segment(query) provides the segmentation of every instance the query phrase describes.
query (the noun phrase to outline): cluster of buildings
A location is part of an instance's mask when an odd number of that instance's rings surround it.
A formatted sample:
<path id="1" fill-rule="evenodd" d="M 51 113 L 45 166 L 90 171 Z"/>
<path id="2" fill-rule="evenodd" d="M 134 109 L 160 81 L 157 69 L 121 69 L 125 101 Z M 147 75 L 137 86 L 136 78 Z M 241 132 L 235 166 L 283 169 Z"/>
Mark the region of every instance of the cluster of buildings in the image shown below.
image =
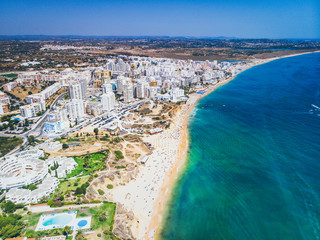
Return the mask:
<path id="1" fill-rule="evenodd" d="M 6 199 L 7 201 L 11 201 L 15 203 L 20 203 L 24 204 L 33 203 L 38 203 L 39 201 L 45 197 L 49 197 L 52 192 L 53 194 L 56 188 L 57 188 L 59 184 L 59 180 L 57 178 L 48 176 L 49 177 L 44 178 L 42 182 L 38 185 L 37 184 L 37 189 L 36 189 L 32 191 L 28 189 L 18 188 L 11 188 L 6 194 Z"/>
<path id="2" fill-rule="evenodd" d="M 48 166 L 44 161 L 39 158 L 44 156 L 44 152 L 40 150 L 28 150 L 30 151 L 25 151 L 1 158 L 0 161 L 0 189 L 20 188 L 21 187 L 39 182 L 47 175 L 48 171 Z"/>
<path id="3" fill-rule="evenodd" d="M 137 100 L 150 99 L 160 101 L 169 101 L 173 102 L 186 101 L 185 89 L 196 86 L 200 87 L 206 84 L 214 84 L 221 79 L 232 76 L 236 72 L 236 68 L 230 62 L 204 61 L 188 61 L 159 58 L 139 57 L 120 57 L 112 59 L 108 59 L 105 66 L 87 68 L 81 71 L 77 70 L 67 69 L 61 72 L 59 81 L 63 86 L 68 88 L 69 100 L 61 100 L 55 111 L 52 112 L 45 124 L 45 129 L 48 134 L 53 134 L 60 133 L 72 126 L 92 116 L 98 116 L 104 113 L 109 112 L 121 106 L 131 104 Z"/>
<path id="4" fill-rule="evenodd" d="M 0 91 L 0 115 L 6 113 L 10 112 L 9 111 L 9 108 L 10 100 L 8 96 L 6 96 L 8 95 Z"/>
<path id="5" fill-rule="evenodd" d="M 16 203 L 21 203 L 25 204 L 30 203 L 38 203 L 43 197 L 47 197 L 52 193 L 53 193 L 58 186 L 59 182 L 58 178 L 65 178 L 77 165 L 73 158 L 67 157 L 51 157 L 46 160 L 40 158 L 45 156 L 43 151 L 37 148 L 25 151 L 4 157 L 0 159 L 0 189 L 8 189 L 6 195 L 6 199 Z M 32 190 L 22 188 L 32 184 L 37 184 L 37 189 Z M 54 170 L 51 169 L 54 165 Z"/>

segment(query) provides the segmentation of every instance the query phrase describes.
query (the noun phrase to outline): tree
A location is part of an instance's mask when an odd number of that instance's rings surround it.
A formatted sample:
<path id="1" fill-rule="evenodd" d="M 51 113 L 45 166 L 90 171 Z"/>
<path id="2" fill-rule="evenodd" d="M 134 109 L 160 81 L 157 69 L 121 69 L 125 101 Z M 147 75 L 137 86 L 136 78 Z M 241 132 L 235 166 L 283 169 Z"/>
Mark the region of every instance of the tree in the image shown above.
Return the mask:
<path id="1" fill-rule="evenodd" d="M 24 124 L 25 127 L 29 126 L 29 122 L 28 119 L 25 119 Z"/>
<path id="2" fill-rule="evenodd" d="M 35 141 L 35 137 L 33 135 L 29 135 L 31 136 L 28 136 L 28 140 L 29 144 L 33 143 Z"/>
<path id="3" fill-rule="evenodd" d="M 49 200 L 47 203 L 50 207 L 54 205 L 54 201 L 53 200 Z"/>
<path id="4" fill-rule="evenodd" d="M 69 145 L 65 143 L 63 143 L 62 146 L 63 149 L 65 149 L 69 148 Z"/>
<path id="5" fill-rule="evenodd" d="M 15 212 L 16 208 L 16 206 L 12 201 L 8 201 L 1 206 L 4 212 L 8 213 L 12 213 Z"/>
<path id="6" fill-rule="evenodd" d="M 72 233 L 71 232 L 71 227 L 69 226 L 65 226 L 63 229 L 63 233 L 66 237 L 67 238 L 68 238 L 68 234 Z"/>
<path id="7" fill-rule="evenodd" d="M 82 188 L 81 187 L 77 187 L 75 191 L 76 196 L 77 195 L 79 195 L 83 194 Z"/>
<path id="8" fill-rule="evenodd" d="M 97 138 L 99 132 L 98 128 L 94 128 L 94 132 Z"/>

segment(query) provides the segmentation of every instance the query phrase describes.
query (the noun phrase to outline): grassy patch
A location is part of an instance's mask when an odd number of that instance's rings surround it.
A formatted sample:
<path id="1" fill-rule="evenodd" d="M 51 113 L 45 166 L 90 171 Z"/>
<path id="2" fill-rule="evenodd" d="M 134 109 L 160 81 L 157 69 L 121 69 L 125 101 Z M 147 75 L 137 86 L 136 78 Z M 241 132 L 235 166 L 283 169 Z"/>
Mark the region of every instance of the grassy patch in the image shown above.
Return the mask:
<path id="1" fill-rule="evenodd" d="M 106 202 L 101 205 L 101 206 L 91 208 L 87 211 L 93 215 L 92 218 L 91 228 L 95 230 L 97 230 L 106 231 L 106 230 L 111 232 L 113 228 L 114 219 L 116 208 L 116 204 L 114 203 Z"/>
<path id="2" fill-rule="evenodd" d="M 97 171 L 100 171 L 106 168 L 106 167 L 105 163 L 108 157 L 108 152 L 106 151 L 96 153 L 83 155 L 82 156 L 74 157 L 74 159 L 78 164 L 74 170 L 69 174 L 67 176 L 68 178 L 80 175 L 80 174 L 84 175 L 82 176 L 89 175 Z"/>
<path id="3" fill-rule="evenodd" d="M 62 181 L 59 185 L 57 191 L 56 189 L 57 193 L 59 191 L 63 193 L 64 194 L 71 191 L 75 191 L 77 187 L 79 187 L 83 184 L 87 182 L 88 182 L 89 176 L 86 176 L 88 177 L 84 177 L 75 179 L 70 179 L 66 181 Z"/>
<path id="4" fill-rule="evenodd" d="M 41 213 L 37 213 L 39 214 L 25 215 L 22 219 L 25 224 L 26 224 L 26 228 L 28 228 L 35 227 L 38 222 L 40 217 L 43 214 Z"/>
<path id="5" fill-rule="evenodd" d="M 22 144 L 23 141 L 22 138 L 12 137 L 0 137 L 0 157 L 3 156 L 8 153 L 16 147 Z"/>

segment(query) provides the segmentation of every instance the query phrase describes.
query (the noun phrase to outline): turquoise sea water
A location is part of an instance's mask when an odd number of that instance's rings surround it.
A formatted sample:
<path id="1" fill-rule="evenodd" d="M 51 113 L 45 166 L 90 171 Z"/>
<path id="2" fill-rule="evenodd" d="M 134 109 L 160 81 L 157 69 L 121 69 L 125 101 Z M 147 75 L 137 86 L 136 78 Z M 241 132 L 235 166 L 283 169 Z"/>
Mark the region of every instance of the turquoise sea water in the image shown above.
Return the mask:
<path id="1" fill-rule="evenodd" d="M 181 239 L 254 240 L 285 240 L 320 239 L 320 111 L 310 112 L 313 104 L 320 107 L 320 53 L 315 53 L 289 58 L 285 58 L 252 68 L 240 74 L 234 80 L 218 89 L 200 101 L 189 124 L 190 136 L 189 157 L 185 173 L 177 184 L 171 205 L 166 217 L 162 238 L 166 240 Z"/>

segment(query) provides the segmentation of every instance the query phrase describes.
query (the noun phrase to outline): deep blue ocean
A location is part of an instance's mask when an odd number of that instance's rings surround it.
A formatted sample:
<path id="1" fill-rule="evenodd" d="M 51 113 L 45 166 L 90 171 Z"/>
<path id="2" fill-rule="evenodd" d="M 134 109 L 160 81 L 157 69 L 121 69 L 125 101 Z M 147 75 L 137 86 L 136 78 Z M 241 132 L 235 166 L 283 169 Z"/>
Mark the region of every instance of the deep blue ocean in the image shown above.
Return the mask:
<path id="1" fill-rule="evenodd" d="M 162 239 L 169 240 L 191 240 L 204 239 L 227 240 L 309 240 L 320 239 L 320 111 L 311 105 L 320 106 L 320 53 L 316 53 L 281 59 L 252 68 L 240 74 L 231 82 L 219 88 L 199 102 L 189 123 L 190 139 L 189 155 L 185 172 L 178 181 L 165 221 Z"/>

